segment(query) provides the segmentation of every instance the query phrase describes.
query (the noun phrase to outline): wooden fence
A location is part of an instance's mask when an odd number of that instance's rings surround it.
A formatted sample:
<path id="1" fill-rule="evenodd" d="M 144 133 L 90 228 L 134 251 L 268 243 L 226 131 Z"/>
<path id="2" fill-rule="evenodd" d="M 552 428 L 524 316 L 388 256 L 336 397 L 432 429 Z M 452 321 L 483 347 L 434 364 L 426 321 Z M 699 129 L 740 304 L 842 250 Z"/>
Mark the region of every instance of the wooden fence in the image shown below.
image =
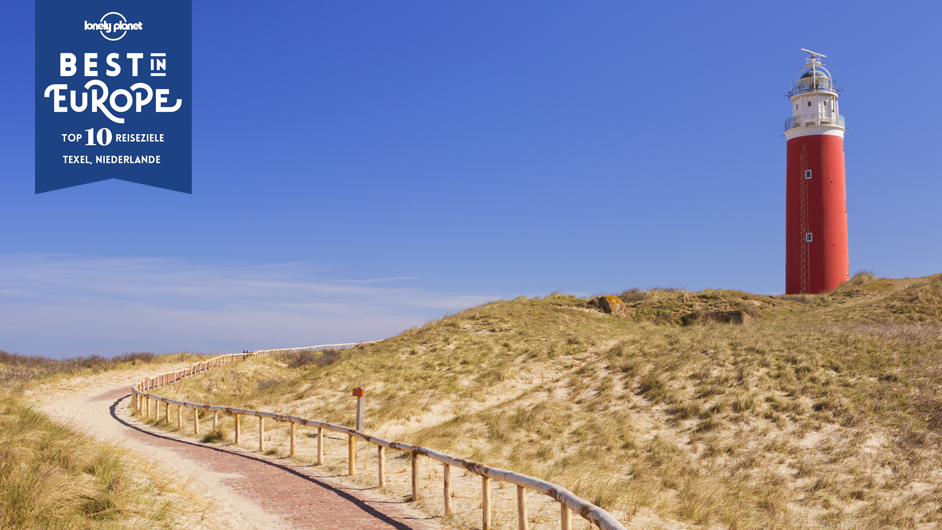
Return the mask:
<path id="1" fill-rule="evenodd" d="M 573 512 L 603 530 L 626 530 L 622 524 L 606 511 L 578 497 L 571 492 L 555 484 L 533 477 L 450 456 L 428 448 L 400 442 L 392 442 L 343 426 L 277 413 L 178 401 L 146 392 L 206 372 L 212 369 L 262 354 L 305 351 L 316 351 L 351 348 L 362 342 L 275 350 L 254 351 L 249 353 L 221 355 L 180 370 L 160 374 L 143 380 L 132 387 L 132 399 L 135 410 L 150 419 L 153 402 L 153 417 L 157 420 L 160 403 L 164 403 L 166 418 L 170 420 L 170 405 L 176 406 L 177 428 L 183 429 L 183 409 L 193 409 L 193 433 L 200 434 L 199 410 L 213 411 L 213 430 L 217 427 L 219 413 L 233 415 L 235 423 L 235 444 L 241 441 L 240 420 L 242 416 L 257 417 L 259 426 L 259 451 L 264 452 L 265 418 L 290 425 L 290 456 L 295 457 L 297 425 L 317 428 L 317 464 L 323 464 L 324 452 L 324 430 L 348 435 L 348 474 L 354 476 L 356 459 L 355 438 L 377 445 L 378 457 L 378 482 L 380 487 L 385 486 L 385 450 L 390 449 L 411 454 L 412 501 L 419 498 L 419 458 L 426 457 L 443 464 L 444 482 L 443 486 L 445 515 L 451 515 L 451 467 L 462 468 L 482 478 L 482 526 L 484 530 L 491 530 L 491 480 L 509 483 L 517 486 L 518 529 L 525 530 L 529 528 L 527 511 L 526 490 L 533 490 L 555 499 L 560 505 L 561 530 L 571 530 Z"/>
<path id="2" fill-rule="evenodd" d="M 304 347 L 289 348 L 265 350 L 258 350 L 251 352 L 255 354 L 275 354 L 292 353 L 309 352 L 344 349 L 352 348 L 362 344 L 368 344 L 379 341 L 367 341 L 369 342 L 351 343 L 333 344 Z"/>

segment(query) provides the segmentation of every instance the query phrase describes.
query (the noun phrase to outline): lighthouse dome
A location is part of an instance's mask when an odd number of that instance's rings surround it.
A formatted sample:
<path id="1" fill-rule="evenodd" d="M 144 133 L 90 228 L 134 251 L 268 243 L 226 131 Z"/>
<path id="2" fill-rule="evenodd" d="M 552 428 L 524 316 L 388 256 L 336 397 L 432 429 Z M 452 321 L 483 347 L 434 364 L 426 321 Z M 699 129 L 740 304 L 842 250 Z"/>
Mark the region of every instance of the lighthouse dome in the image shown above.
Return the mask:
<path id="1" fill-rule="evenodd" d="M 806 85 L 810 86 L 817 85 L 826 85 L 831 83 L 831 75 L 825 68 L 818 66 L 814 68 L 808 68 L 799 76 L 798 83 L 800 85 Z"/>

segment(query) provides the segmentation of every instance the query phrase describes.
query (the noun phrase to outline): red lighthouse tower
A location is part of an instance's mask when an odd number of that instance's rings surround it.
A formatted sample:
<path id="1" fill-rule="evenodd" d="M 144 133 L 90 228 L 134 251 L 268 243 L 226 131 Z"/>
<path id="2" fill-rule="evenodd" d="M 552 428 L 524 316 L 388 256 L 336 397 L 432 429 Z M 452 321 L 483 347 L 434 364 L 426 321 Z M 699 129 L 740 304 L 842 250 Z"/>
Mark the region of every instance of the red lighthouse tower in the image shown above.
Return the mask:
<path id="1" fill-rule="evenodd" d="M 786 294 L 829 292 L 849 279 L 849 269 L 844 152 L 844 118 L 838 112 L 839 91 L 830 73 L 818 60 L 825 55 L 801 49 L 811 55 L 788 94 L 792 108 L 792 117 L 785 122 L 787 142 L 786 253 Z"/>

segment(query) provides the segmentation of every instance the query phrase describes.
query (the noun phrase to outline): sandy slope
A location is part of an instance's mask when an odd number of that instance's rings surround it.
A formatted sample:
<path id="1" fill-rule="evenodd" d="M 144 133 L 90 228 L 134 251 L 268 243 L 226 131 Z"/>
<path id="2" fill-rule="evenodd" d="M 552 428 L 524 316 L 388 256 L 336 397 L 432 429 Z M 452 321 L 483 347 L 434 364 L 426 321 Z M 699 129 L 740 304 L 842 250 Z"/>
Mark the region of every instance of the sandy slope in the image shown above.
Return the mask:
<path id="1" fill-rule="evenodd" d="M 215 472 L 198 462 L 186 458 L 173 451 L 143 443 L 131 433 L 135 432 L 120 421 L 136 423 L 128 411 L 127 398 L 119 398 L 127 393 L 117 391 L 130 385 L 159 370 L 154 366 L 146 366 L 135 370 L 110 371 L 92 376 L 74 378 L 41 386 L 26 393 L 26 398 L 38 408 L 51 417 L 99 439 L 126 447 L 134 457 L 156 466 L 156 472 L 187 484 L 188 495 L 197 499 L 197 503 L 210 506 L 204 518 L 186 523 L 188 528 L 227 528 L 281 530 L 289 528 L 281 519 L 266 512 L 254 502 L 223 484 L 223 480 L 232 476 Z M 160 367 L 161 371 L 182 368 L 187 365 Z"/>

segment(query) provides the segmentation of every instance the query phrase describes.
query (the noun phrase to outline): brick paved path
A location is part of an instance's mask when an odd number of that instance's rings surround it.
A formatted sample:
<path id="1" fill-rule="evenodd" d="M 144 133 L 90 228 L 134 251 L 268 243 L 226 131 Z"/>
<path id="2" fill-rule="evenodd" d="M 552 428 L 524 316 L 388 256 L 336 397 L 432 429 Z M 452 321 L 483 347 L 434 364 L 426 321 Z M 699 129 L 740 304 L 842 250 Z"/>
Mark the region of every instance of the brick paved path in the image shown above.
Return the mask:
<path id="1" fill-rule="evenodd" d="M 133 423 L 118 417 L 117 406 L 130 392 L 130 387 L 124 387 L 93 397 L 88 401 L 112 401 L 111 410 L 112 417 L 128 429 L 130 437 L 149 445 L 168 448 L 189 459 L 202 463 L 214 471 L 233 475 L 224 484 L 260 505 L 265 511 L 280 518 L 295 529 L 356 529 L 439 530 L 437 522 L 407 507 L 406 503 L 390 500 L 374 494 L 363 487 L 344 484 L 320 473 L 318 467 L 295 463 L 286 459 L 274 459 L 218 446 L 177 439 L 159 431 L 148 431 L 137 422 Z"/>

